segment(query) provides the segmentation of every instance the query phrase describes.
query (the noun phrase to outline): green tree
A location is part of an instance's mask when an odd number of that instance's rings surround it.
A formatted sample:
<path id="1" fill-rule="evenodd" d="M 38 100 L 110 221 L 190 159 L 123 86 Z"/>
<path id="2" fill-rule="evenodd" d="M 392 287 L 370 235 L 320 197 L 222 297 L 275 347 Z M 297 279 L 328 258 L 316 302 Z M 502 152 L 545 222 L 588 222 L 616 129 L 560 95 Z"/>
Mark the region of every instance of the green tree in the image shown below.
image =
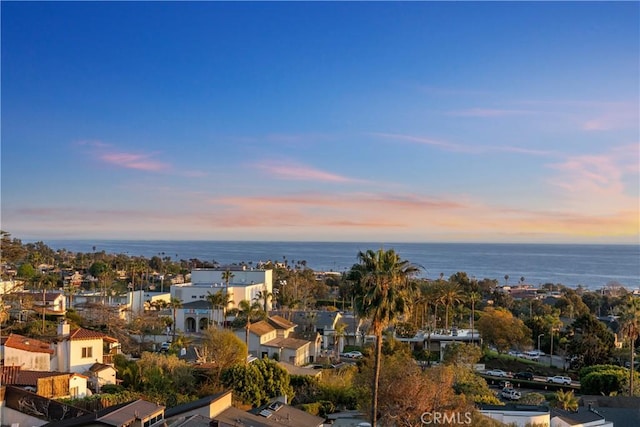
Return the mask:
<path id="1" fill-rule="evenodd" d="M 477 345 L 462 343 L 452 343 L 445 347 L 443 358 L 444 363 L 456 366 L 462 366 L 471 367 L 479 361 L 482 356 L 482 350 Z"/>
<path id="2" fill-rule="evenodd" d="M 246 360 L 247 350 L 247 345 L 231 331 L 227 330 L 221 330 L 213 328 L 209 328 L 204 333 L 200 355 L 200 360 L 204 362 L 215 362 L 216 367 L 213 370 L 214 380 L 218 381 L 223 370 L 229 368 L 234 365 L 242 363 Z"/>
<path id="3" fill-rule="evenodd" d="M 236 398 L 246 404 L 256 407 L 266 403 L 271 399 L 282 395 L 287 396 L 289 400 L 294 399 L 293 389 L 290 384 L 290 380 L 288 372 L 274 361 L 266 358 L 257 360 L 249 364 L 238 364 L 226 369 L 222 373 L 222 381 L 225 386 L 232 389 Z"/>
<path id="4" fill-rule="evenodd" d="M 522 320 L 514 317 L 510 311 L 500 308 L 495 309 L 491 307 L 487 307 L 481 312 L 481 316 L 476 324 L 482 338 L 488 344 L 494 345 L 500 353 L 508 351 L 512 346 L 522 346 L 531 342 L 531 331 L 524 324 Z"/>
<path id="5" fill-rule="evenodd" d="M 640 299 L 631 295 L 629 295 L 624 305 L 619 319 L 621 335 L 628 340 L 630 356 L 629 383 L 629 395 L 633 397 L 635 392 L 634 383 L 634 376 L 635 342 L 640 336 Z"/>
<path id="6" fill-rule="evenodd" d="M 370 319 L 371 325 L 376 341 L 375 345 L 374 368 L 372 379 L 372 401 L 371 416 L 372 426 L 376 426 L 378 414 L 378 393 L 380 370 L 382 354 L 382 335 L 384 328 L 406 312 L 408 308 L 407 300 L 409 288 L 409 280 L 419 272 L 418 268 L 406 260 L 402 260 L 394 250 L 386 250 L 381 249 L 377 251 L 370 250 L 358 253 L 359 264 L 352 266 L 353 276 L 357 279 L 354 289 L 355 299 L 354 297 L 355 309 L 359 316 Z"/>
<path id="7" fill-rule="evenodd" d="M 35 269 L 31 263 L 26 262 L 20 265 L 17 270 L 17 277 L 21 278 L 22 279 L 29 280 L 33 278 L 36 274 L 36 270 Z"/>
<path id="8" fill-rule="evenodd" d="M 599 321 L 593 314 L 588 313 L 581 316 L 576 319 L 571 326 L 573 338 L 569 344 L 569 350 L 571 354 L 580 355 L 580 360 L 576 363 L 577 367 L 602 364 L 608 363 L 610 359 L 614 345 L 614 335 L 603 322 Z"/>

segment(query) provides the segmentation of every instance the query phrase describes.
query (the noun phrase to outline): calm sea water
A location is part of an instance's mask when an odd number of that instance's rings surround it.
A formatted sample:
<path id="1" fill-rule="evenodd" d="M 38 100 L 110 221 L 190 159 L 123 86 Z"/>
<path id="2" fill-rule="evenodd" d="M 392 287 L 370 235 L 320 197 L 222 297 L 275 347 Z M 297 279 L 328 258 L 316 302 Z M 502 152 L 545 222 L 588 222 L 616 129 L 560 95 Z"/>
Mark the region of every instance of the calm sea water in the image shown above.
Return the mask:
<path id="1" fill-rule="evenodd" d="M 175 260 L 196 258 L 205 261 L 216 261 L 222 264 L 265 261 L 281 261 L 285 259 L 290 263 L 304 260 L 313 270 L 344 272 L 357 262 L 357 253 L 369 249 L 393 249 L 403 258 L 423 268 L 422 277 L 438 278 L 442 272 L 446 278 L 459 271 L 465 272 L 471 277 L 497 279 L 503 284 L 505 275 L 509 276 L 509 283 L 517 283 L 523 276 L 526 283 L 536 285 L 551 283 L 574 287 L 580 285 L 593 289 L 598 289 L 611 282 L 617 282 L 629 289 L 640 289 L 640 245 L 581 245 L 559 244 L 509 244 L 411 243 L 281 242 L 216 241 L 156 241 L 122 240 L 50 240 L 44 242 L 54 249 L 65 249 L 75 252 L 92 252 L 95 245 L 97 251 L 149 257 L 163 253 Z"/>

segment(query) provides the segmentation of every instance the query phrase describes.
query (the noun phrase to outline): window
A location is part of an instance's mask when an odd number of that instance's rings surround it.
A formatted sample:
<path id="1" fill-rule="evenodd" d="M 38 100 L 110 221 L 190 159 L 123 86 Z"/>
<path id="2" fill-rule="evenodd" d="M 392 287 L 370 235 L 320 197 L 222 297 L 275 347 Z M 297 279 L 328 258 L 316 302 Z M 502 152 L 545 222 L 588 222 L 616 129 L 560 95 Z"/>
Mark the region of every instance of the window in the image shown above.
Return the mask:
<path id="1" fill-rule="evenodd" d="M 83 347 L 82 350 L 82 358 L 91 358 L 92 356 L 92 347 Z"/>

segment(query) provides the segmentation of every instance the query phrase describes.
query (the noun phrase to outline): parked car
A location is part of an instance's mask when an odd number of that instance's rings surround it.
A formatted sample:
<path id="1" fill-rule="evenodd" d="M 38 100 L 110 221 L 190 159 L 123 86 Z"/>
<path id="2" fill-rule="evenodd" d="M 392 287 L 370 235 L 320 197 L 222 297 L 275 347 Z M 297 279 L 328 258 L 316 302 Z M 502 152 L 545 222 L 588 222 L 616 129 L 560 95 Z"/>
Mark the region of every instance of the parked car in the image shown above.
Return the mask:
<path id="1" fill-rule="evenodd" d="M 509 375 L 508 373 L 502 370 L 496 369 L 492 370 L 490 370 L 485 372 L 486 375 L 498 377 L 508 377 Z"/>
<path id="2" fill-rule="evenodd" d="M 347 358 L 351 358 L 358 359 L 363 357 L 363 354 L 359 351 L 350 351 L 352 352 L 343 353 L 342 356 Z"/>
<path id="3" fill-rule="evenodd" d="M 163 342 L 160 346 L 159 351 L 162 352 L 166 352 L 170 349 L 171 345 L 171 342 L 170 342 L 166 341 L 168 342 Z"/>
<path id="4" fill-rule="evenodd" d="M 501 392 L 501 396 L 506 399 L 513 400 L 519 400 L 521 397 L 521 393 L 518 391 L 512 388 L 503 388 Z"/>
<path id="5" fill-rule="evenodd" d="M 534 380 L 534 376 L 531 372 L 527 372 L 525 371 L 523 372 L 519 372 L 515 374 L 514 375 L 514 379 L 520 379 L 524 380 L 533 381 Z"/>
<path id="6" fill-rule="evenodd" d="M 563 384 L 567 385 L 571 385 L 572 381 L 573 380 L 569 377 L 563 376 L 555 376 L 551 377 L 547 377 L 547 383 Z"/>

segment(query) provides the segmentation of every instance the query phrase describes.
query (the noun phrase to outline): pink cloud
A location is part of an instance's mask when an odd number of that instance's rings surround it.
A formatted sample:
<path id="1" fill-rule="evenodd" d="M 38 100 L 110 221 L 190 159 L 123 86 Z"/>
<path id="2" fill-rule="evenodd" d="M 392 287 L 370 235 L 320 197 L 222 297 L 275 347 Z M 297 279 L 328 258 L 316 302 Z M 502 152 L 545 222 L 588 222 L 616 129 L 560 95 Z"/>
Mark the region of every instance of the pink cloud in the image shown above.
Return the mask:
<path id="1" fill-rule="evenodd" d="M 105 162 L 111 164 L 124 168 L 156 172 L 165 171 L 170 168 L 171 165 L 150 159 L 153 155 L 149 154 L 137 154 L 122 152 L 115 152 L 111 153 L 104 153 L 99 156 L 100 159 Z"/>
<path id="2" fill-rule="evenodd" d="M 256 166 L 277 178 L 287 180 L 301 180 L 325 182 L 345 183 L 346 182 L 359 182 L 359 180 L 321 170 L 301 164 L 291 163 L 283 163 L 265 162 Z"/>
<path id="3" fill-rule="evenodd" d="M 476 108 L 471 109 L 455 111 L 448 112 L 447 114 L 452 116 L 473 117 L 481 117 L 486 118 L 501 117 L 519 115 L 525 115 L 538 114 L 538 111 L 528 110 L 500 109 Z"/>

